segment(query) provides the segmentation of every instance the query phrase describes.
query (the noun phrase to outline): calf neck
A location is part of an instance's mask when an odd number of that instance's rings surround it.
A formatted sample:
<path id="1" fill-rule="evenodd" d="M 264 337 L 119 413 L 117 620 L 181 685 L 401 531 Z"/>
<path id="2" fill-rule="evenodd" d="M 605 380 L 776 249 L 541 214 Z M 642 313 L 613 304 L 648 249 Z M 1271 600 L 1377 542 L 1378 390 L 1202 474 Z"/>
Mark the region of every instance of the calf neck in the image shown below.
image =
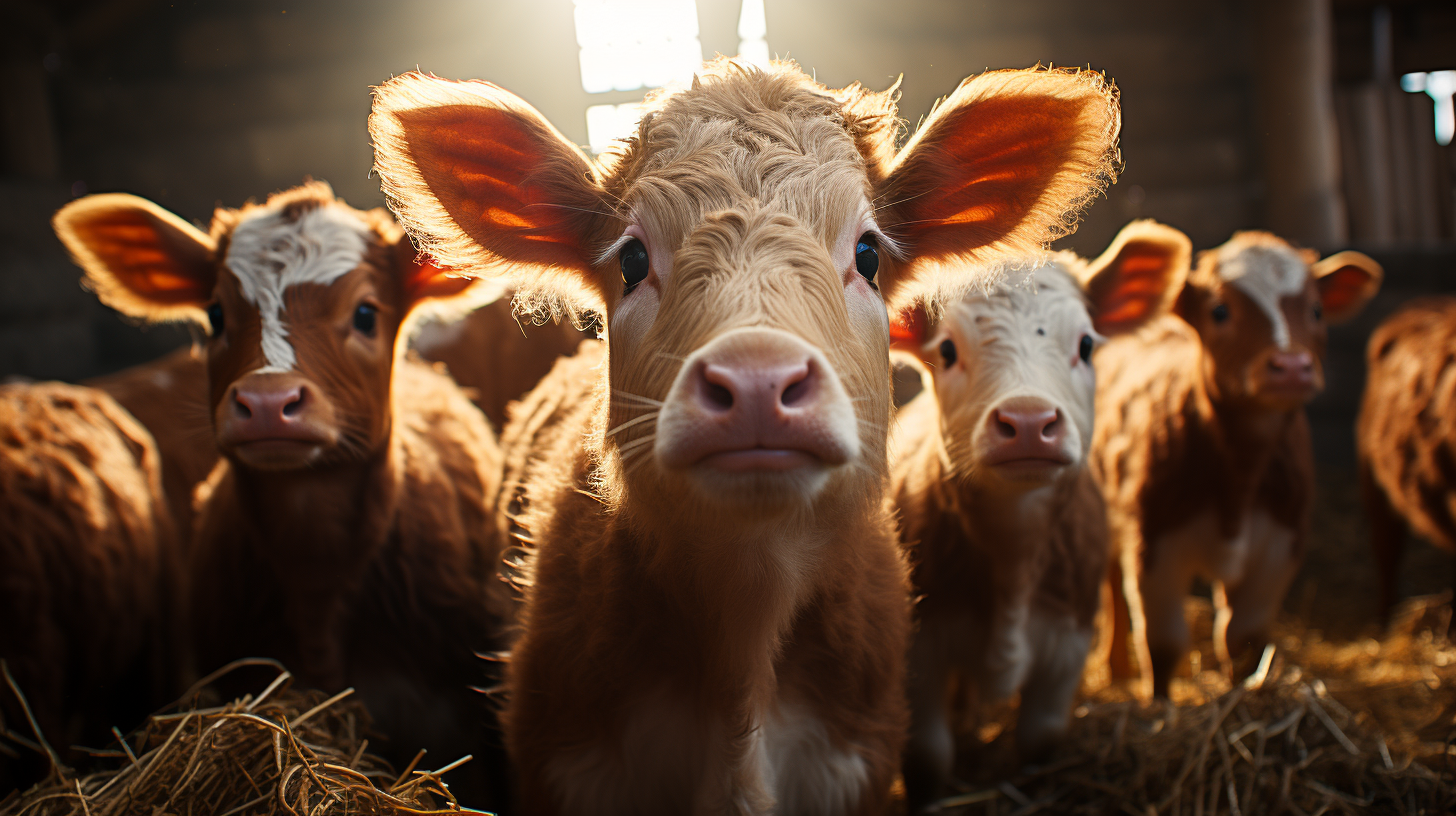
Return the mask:
<path id="1" fill-rule="evenodd" d="M 889 398 L 887 298 L 909 302 L 937 284 L 969 275 L 911 260 L 985 259 L 1044 240 L 1108 173 L 1117 113 L 1100 76 L 1012 71 L 967 82 L 896 156 L 893 95 L 822 88 L 789 63 L 762 72 L 723 61 L 711 64 L 689 88 L 657 98 L 632 140 L 601 162 L 590 162 L 524 103 L 495 86 L 406 75 L 379 89 L 371 124 L 380 175 L 400 219 L 441 262 L 555 292 L 577 306 L 603 312 L 607 346 L 562 362 L 515 411 L 504 434 L 507 463 L 502 505 L 517 510 L 515 530 L 526 546 L 512 564 L 526 590 L 521 631 L 509 666 L 506 729 L 527 813 L 870 813 L 884 806 L 898 757 L 904 718 L 902 657 L 908 631 L 906 587 L 889 515 L 882 505 Z M 1032 109 L 1053 129 L 1040 140 L 1016 131 Z M 980 138 L 1004 147 L 988 167 Z"/>
<path id="2" fill-rule="evenodd" d="M 1217 610 L 1215 644 L 1226 667 L 1256 655 L 1300 561 L 1313 489 L 1313 462 L 1303 405 L 1322 388 L 1326 326 L 1354 316 L 1379 286 L 1380 267 L 1359 253 L 1343 253 L 1321 261 L 1267 233 L 1239 233 L 1220 248 L 1201 253 L 1172 316 L 1156 321 L 1141 332 L 1109 343 L 1096 358 L 1100 373 L 1094 466 L 1108 501 L 1114 539 L 1116 599 L 1128 605 L 1138 663 L 1149 668 L 1153 694 L 1167 697 L 1170 678 L 1190 646 L 1182 602 L 1196 576 L 1213 583 Z M 1118 627 L 1112 653 L 1114 676 L 1130 675 L 1129 654 Z"/>
<path id="3" fill-rule="evenodd" d="M 933 323 L 920 311 L 902 325 L 901 340 L 926 366 L 932 385 L 899 411 L 893 445 L 892 497 L 901 518 L 900 537 L 912 570 L 918 624 L 910 656 L 912 722 L 904 772 L 911 812 L 918 812 L 946 793 L 954 764 L 952 717 L 946 710 L 952 676 L 963 676 L 974 705 L 993 703 L 1021 692 L 1016 742 L 1022 760 L 1043 759 L 1066 729 L 1091 640 L 1107 556 L 1106 509 L 1085 464 L 1092 437 L 1095 381 L 1091 355 L 1104 336 L 1128 332 L 1167 310 L 1187 274 L 1191 247 L 1183 234 L 1147 221 L 1127 226 L 1104 255 L 1092 262 L 1062 252 L 1030 273 L 954 303 Z"/>

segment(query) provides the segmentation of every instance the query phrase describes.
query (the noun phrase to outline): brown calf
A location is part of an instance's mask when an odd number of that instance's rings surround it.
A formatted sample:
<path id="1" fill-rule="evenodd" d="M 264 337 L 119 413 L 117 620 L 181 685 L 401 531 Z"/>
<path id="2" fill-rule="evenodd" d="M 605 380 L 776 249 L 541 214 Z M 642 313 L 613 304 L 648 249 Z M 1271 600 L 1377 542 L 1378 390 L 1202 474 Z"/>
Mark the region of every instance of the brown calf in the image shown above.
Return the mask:
<path id="1" fill-rule="evenodd" d="M 1116 100 L 1100 74 L 1045 71 L 991 73 L 964 83 L 896 156 L 894 94 L 820 87 L 789 62 L 761 72 L 722 61 L 709 65 L 690 88 L 660 97 L 627 144 L 600 164 L 590 161 L 524 102 L 493 85 L 406 74 L 378 89 L 371 124 L 380 176 L 402 222 L 442 262 L 550 290 L 603 315 L 608 347 L 563 361 L 513 415 L 504 500 L 521 505 L 520 523 L 535 544 L 518 567 L 530 585 L 508 673 L 507 733 L 526 813 L 873 813 L 884 807 L 904 736 L 903 657 L 909 623 L 904 571 L 883 497 L 890 392 L 886 300 L 903 304 L 940 282 L 970 279 L 962 269 L 910 261 L 992 260 L 1042 242 L 1109 177 L 1118 122 Z"/>
<path id="2" fill-rule="evenodd" d="M 448 377 L 403 357 L 407 323 L 429 301 L 465 296 L 467 282 L 415 261 L 415 251 L 386 212 L 352 210 L 319 182 L 271 196 L 265 204 L 216 212 L 209 236 L 143 199 L 119 195 L 90 196 L 63 208 L 54 223 L 100 297 L 115 308 L 149 320 L 205 320 L 210 410 L 222 461 L 198 491 L 199 511 L 192 562 L 192 621 L 197 664 L 205 672 L 239 656 L 264 655 L 281 659 L 306 683 L 330 690 L 354 685 L 391 742 L 391 755 L 405 761 L 421 746 L 449 759 L 478 749 L 487 711 L 469 687 L 487 677 L 472 652 L 493 649 L 507 601 L 495 578 L 498 547 L 490 505 L 499 477 L 500 451 L 485 419 Z M 464 795 L 481 803 L 486 774 L 500 771 L 481 762 Z"/>
<path id="3" fill-rule="evenodd" d="M 1156 696 L 1167 697 L 1171 675 L 1190 647 L 1182 603 L 1197 576 L 1213 583 L 1217 610 L 1215 643 L 1226 669 L 1257 654 L 1300 562 L 1313 490 L 1313 463 L 1303 405 L 1322 388 L 1326 327 L 1354 316 L 1379 287 L 1380 267 L 1359 253 L 1342 253 L 1316 263 L 1316 256 L 1267 233 L 1239 233 L 1221 247 L 1201 253 L 1176 306 L 1177 317 L 1164 317 L 1134 335 L 1112 340 L 1096 357 L 1099 379 L 1092 463 L 1107 499 L 1115 553 L 1114 576 L 1133 631 L 1137 658 Z M 1123 624 L 1115 627 L 1112 659 L 1115 678 L 1131 675 Z"/>
<path id="4" fill-rule="evenodd" d="M 1387 619 L 1396 597 L 1396 577 L 1407 528 L 1449 551 L 1456 552 L 1456 297 L 1431 297 L 1414 302 L 1384 321 L 1370 337 L 1367 354 L 1367 382 L 1357 426 L 1357 444 L 1363 493 L 1372 531 L 1372 543 L 1379 573 L 1381 619 Z"/>
<path id="5" fill-rule="evenodd" d="M 178 554 L 163 494 L 157 449 L 148 433 L 109 396 L 94 389 L 57 383 L 0 386 L 0 653 L 27 698 L 45 737 L 66 762 L 75 762 L 70 745 L 105 745 L 111 725 L 129 729 L 174 691 L 177 644 L 169 629 L 176 616 Z M 15 756 L 15 744 L 0 735 L 0 792 L 35 782 L 46 767 L 43 759 L 23 749 Z M 7 728 L 30 738 L 31 730 L 11 690 L 0 681 L 0 717 Z"/>
<path id="6" fill-rule="evenodd" d="M 911 729 L 904 774 L 912 813 L 943 795 L 953 767 L 953 736 L 945 705 L 953 673 L 962 675 L 975 703 L 992 703 L 1021 692 L 1016 742 L 1022 760 L 1042 759 L 1066 729 L 1091 640 L 1107 558 L 1107 529 L 1104 503 L 1085 465 L 1092 436 L 1095 383 L 1091 353 L 1104 336 L 1130 331 L 1167 310 L 1186 279 L 1192 247 L 1182 232 L 1150 222 L 1129 224 L 1103 255 L 1091 263 L 1064 251 L 1034 271 L 957 302 L 934 324 L 914 320 L 904 341 L 928 367 L 933 385 L 899 411 L 891 448 L 896 457 L 891 477 L 892 495 L 901 517 L 900 536 L 912 569 L 918 627 L 910 654 Z"/>

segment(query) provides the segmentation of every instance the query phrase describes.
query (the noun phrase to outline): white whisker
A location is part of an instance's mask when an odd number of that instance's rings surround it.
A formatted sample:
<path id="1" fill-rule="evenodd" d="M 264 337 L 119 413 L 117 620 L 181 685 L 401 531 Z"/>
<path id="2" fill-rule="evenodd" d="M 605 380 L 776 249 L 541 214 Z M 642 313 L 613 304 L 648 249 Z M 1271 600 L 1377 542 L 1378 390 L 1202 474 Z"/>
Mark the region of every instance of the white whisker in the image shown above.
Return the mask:
<path id="1" fill-rule="evenodd" d="M 605 437 L 609 438 L 624 430 L 644 422 L 655 420 L 659 415 L 661 411 L 651 411 L 629 420 L 622 423 L 605 433 Z"/>
<path id="2" fill-rule="evenodd" d="M 645 404 L 660 406 L 665 404 L 661 401 L 624 391 L 620 389 L 613 389 L 613 394 L 627 400 L 635 400 Z"/>

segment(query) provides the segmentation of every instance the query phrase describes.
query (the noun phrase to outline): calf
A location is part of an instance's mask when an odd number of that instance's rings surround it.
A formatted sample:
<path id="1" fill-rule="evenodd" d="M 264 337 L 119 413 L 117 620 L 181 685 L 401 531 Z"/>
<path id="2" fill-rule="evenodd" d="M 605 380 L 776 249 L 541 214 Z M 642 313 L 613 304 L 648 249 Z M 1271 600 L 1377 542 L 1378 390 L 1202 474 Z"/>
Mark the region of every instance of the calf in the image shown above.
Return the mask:
<path id="1" fill-rule="evenodd" d="M 170 353 L 156 360 L 88 381 L 84 384 L 107 392 L 150 432 L 154 439 L 160 456 L 163 483 L 174 526 L 184 541 L 191 534 L 194 518 L 193 493 L 216 465 L 218 458 L 208 406 L 207 361 L 195 347 L 189 346 Z"/>
<path id="2" fill-rule="evenodd" d="M 1300 563 L 1313 491 L 1313 464 L 1304 404 L 1322 388 L 1326 327 L 1354 316 L 1379 287 L 1381 268 L 1364 255 L 1346 252 L 1315 263 L 1317 256 L 1267 233 L 1245 232 L 1215 250 L 1202 252 L 1176 304 L 1176 317 L 1164 317 L 1135 334 L 1113 340 L 1096 355 L 1099 378 L 1092 464 L 1106 496 L 1116 558 L 1113 573 L 1131 619 L 1137 660 L 1145 673 L 1150 666 L 1152 693 L 1166 698 L 1171 676 L 1190 646 L 1182 602 L 1198 576 L 1214 585 L 1216 650 L 1223 665 L 1237 671 L 1267 640 L 1267 630 Z M 1116 626 L 1112 653 L 1114 677 L 1131 674 L 1122 626 Z"/>
<path id="3" fill-rule="evenodd" d="M 173 692 L 177 677 L 171 672 L 178 645 L 169 628 L 178 611 L 170 605 L 180 564 L 163 494 L 157 448 L 145 430 L 106 393 L 79 386 L 43 383 L 0 386 L 0 654 L 26 697 L 44 737 L 69 764 L 78 758 L 68 746 L 106 744 L 110 726 L 130 728 Z M 43 756 L 11 752 L 0 734 L 0 791 L 30 785 L 45 771 Z M 18 701 L 0 681 L 0 720 L 12 732 L 32 736 Z"/>
<path id="4" fill-rule="evenodd" d="M 1357 426 L 1357 442 L 1362 489 L 1370 525 L 1379 581 L 1379 610 L 1383 621 L 1387 619 L 1395 600 L 1397 571 L 1408 527 L 1444 549 L 1456 553 L 1456 297 L 1432 297 L 1413 302 L 1383 322 L 1370 337 L 1367 355 L 1367 382 Z"/>
<path id="5" fill-rule="evenodd" d="M 1118 114 L 1112 90 L 1098 74 L 1055 71 L 997 72 L 969 80 L 939 107 L 898 155 L 893 93 L 825 89 L 788 62 L 763 71 L 721 61 L 708 65 L 688 89 L 658 97 L 633 138 L 603 161 L 592 162 L 525 103 L 494 85 L 407 74 L 378 88 L 371 123 L 379 175 L 402 223 L 442 262 L 556 293 L 604 316 L 606 347 L 562 362 L 512 416 L 504 501 L 520 507 L 519 535 L 532 542 L 515 566 L 526 586 L 523 627 L 508 669 L 505 724 L 525 813 L 873 813 L 885 806 L 904 731 L 903 660 L 909 621 L 904 571 L 883 497 L 890 390 L 886 301 L 905 305 L 938 283 L 970 280 L 964 266 L 936 262 L 995 259 L 1045 241 L 1111 174 Z"/>
<path id="6" fill-rule="evenodd" d="M 209 404 L 221 461 L 198 491 L 199 513 L 193 545 L 191 614 L 197 662 L 204 671 L 245 655 L 278 657 L 306 683 L 331 690 L 355 685 L 401 761 L 422 746 L 449 758 L 476 750 L 485 710 L 469 687 L 485 678 L 473 651 L 493 649 L 509 600 L 495 578 L 498 547 L 489 505 L 499 477 L 500 451 L 485 419 L 446 375 L 404 358 L 405 326 L 430 302 L 467 296 L 468 282 L 416 261 L 414 250 L 386 212 L 352 210 L 321 183 L 311 183 L 238 210 L 219 210 L 207 235 L 145 200 L 123 195 L 91 195 L 60 210 L 54 224 L 100 297 L 115 308 L 148 320 L 193 319 L 206 325 Z M 461 795 L 481 802 L 490 768 L 480 761 Z"/>
<path id="7" fill-rule="evenodd" d="M 1103 255 L 1091 263 L 1064 251 L 1020 280 L 963 298 L 933 324 L 914 319 L 901 337 L 929 369 L 932 385 L 900 410 L 892 442 L 891 494 L 901 516 L 900 537 L 912 570 L 918 626 L 910 653 L 909 697 L 913 716 L 904 774 L 911 811 L 918 811 L 941 795 L 953 769 L 953 738 L 945 706 L 952 673 L 962 675 L 974 702 L 995 702 L 1021 691 L 1016 740 L 1023 761 L 1043 758 L 1066 729 L 1091 640 L 1107 558 L 1105 506 L 1085 465 L 1092 436 L 1095 383 L 1091 354 L 1103 336 L 1131 331 L 1169 308 L 1186 278 L 1192 248 L 1182 232 L 1148 221 L 1127 226 Z"/>

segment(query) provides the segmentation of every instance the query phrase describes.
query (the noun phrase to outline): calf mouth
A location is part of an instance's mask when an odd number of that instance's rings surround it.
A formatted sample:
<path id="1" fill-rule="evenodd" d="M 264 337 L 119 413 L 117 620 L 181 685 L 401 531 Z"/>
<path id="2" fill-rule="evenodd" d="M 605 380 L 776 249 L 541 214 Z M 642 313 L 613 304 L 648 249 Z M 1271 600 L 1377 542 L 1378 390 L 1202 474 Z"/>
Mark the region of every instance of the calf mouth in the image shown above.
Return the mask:
<path id="1" fill-rule="evenodd" d="M 257 470 L 276 471 L 304 468 L 317 463 L 332 445 L 332 440 L 320 435 L 260 438 L 232 441 L 222 452 L 250 468 Z"/>

